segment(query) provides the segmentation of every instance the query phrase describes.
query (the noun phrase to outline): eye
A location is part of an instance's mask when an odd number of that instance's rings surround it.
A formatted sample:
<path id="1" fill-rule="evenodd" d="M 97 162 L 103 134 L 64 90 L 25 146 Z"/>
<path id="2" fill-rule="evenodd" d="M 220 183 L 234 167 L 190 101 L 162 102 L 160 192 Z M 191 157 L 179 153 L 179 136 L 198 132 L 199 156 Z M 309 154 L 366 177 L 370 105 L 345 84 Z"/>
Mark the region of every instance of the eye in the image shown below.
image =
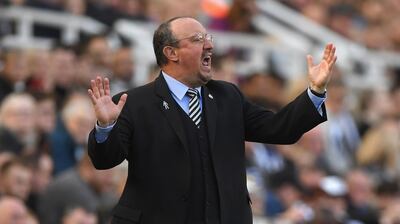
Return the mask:
<path id="1" fill-rule="evenodd" d="M 203 35 L 199 34 L 198 33 L 195 37 L 194 35 L 193 41 L 198 42 L 202 42 L 204 38 L 203 39 Z"/>

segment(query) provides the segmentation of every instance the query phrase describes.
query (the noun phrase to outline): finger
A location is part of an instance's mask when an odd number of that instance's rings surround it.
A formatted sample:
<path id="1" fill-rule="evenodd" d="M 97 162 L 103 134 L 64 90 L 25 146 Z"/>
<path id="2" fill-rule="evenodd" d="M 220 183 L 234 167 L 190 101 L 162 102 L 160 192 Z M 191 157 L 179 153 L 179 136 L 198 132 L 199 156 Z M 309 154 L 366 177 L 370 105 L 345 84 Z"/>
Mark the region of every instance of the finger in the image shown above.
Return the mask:
<path id="1" fill-rule="evenodd" d="M 100 96 L 99 90 L 96 84 L 95 80 L 91 80 L 91 86 L 93 94 L 96 98 L 99 98 Z"/>
<path id="2" fill-rule="evenodd" d="M 326 45 L 324 52 L 323 60 L 328 60 L 330 52 L 331 52 L 332 44 L 330 43 Z"/>
<path id="3" fill-rule="evenodd" d="M 90 89 L 88 89 L 88 93 L 93 104 L 94 105 L 96 105 L 97 101 L 97 99 L 94 95 L 93 91 Z"/>
<path id="4" fill-rule="evenodd" d="M 307 60 L 308 68 L 310 71 L 313 65 L 313 57 L 311 55 L 307 55 Z"/>
<path id="5" fill-rule="evenodd" d="M 108 78 L 105 78 L 104 81 L 104 87 L 105 95 L 109 96 L 110 94 L 110 82 Z"/>
<path id="6" fill-rule="evenodd" d="M 329 55 L 327 60 L 329 64 L 331 61 L 333 61 L 333 60 L 335 56 L 335 54 L 336 48 L 333 46 L 331 51 Z"/>
<path id="7" fill-rule="evenodd" d="M 99 90 L 100 96 L 104 96 L 103 80 L 102 79 L 100 76 L 97 76 L 96 81 L 97 86 Z"/>
<path id="8" fill-rule="evenodd" d="M 118 103 L 117 105 L 120 110 L 122 110 L 122 109 L 124 106 L 126 102 L 127 98 L 127 94 L 125 92 L 120 98 Z"/>
<path id="9" fill-rule="evenodd" d="M 331 71 L 337 59 L 337 56 L 334 56 L 333 60 L 329 63 L 329 70 Z"/>

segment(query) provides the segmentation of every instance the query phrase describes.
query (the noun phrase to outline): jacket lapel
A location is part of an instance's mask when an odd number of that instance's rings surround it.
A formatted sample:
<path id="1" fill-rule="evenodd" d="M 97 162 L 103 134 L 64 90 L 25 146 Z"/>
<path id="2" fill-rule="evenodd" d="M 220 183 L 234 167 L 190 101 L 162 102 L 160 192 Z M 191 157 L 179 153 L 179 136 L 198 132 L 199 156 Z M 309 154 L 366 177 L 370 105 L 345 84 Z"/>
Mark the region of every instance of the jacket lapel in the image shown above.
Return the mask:
<path id="1" fill-rule="evenodd" d="M 205 110 L 207 121 L 208 132 L 210 144 L 210 150 L 212 150 L 213 149 L 216 131 L 217 113 L 217 107 L 215 99 L 213 95 L 208 89 L 206 86 L 203 86 L 203 101 L 205 104 Z"/>
<path id="2" fill-rule="evenodd" d="M 179 112 L 175 102 L 173 98 L 172 97 L 167 84 L 165 80 L 161 74 L 160 74 L 156 80 L 155 81 L 155 88 L 156 96 L 157 94 L 160 98 L 159 104 L 159 108 L 165 116 L 173 129 L 182 143 L 186 152 L 190 152 L 188 150 L 188 145 L 186 136 L 183 125 L 179 116 Z"/>

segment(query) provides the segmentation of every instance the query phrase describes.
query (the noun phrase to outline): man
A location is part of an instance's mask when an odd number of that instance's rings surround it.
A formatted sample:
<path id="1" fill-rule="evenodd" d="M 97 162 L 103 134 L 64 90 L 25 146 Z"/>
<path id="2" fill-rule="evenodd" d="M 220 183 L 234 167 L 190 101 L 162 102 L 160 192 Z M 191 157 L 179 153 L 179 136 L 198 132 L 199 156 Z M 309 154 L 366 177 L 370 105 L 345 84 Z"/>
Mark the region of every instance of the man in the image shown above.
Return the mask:
<path id="1" fill-rule="evenodd" d="M 94 105 L 98 124 L 89 136 L 89 154 L 95 167 L 99 169 L 107 169 L 115 166 L 127 159 L 129 163 L 128 179 L 120 200 L 114 211 L 113 223 L 172 224 L 251 224 L 252 220 L 249 195 L 246 186 L 246 177 L 244 159 L 244 140 L 278 144 L 288 144 L 296 142 L 301 135 L 326 119 L 323 99 L 313 94 L 324 95 L 325 87 L 330 77 L 330 71 L 336 59 L 334 46 L 330 44 L 326 47 L 323 60 L 319 65 L 312 65 L 312 57 L 308 56 L 309 77 L 311 90 L 307 90 L 289 105 L 276 114 L 248 102 L 234 84 L 211 80 L 212 37 L 199 22 L 192 18 L 178 17 L 161 24 L 154 33 L 153 44 L 158 64 L 163 72 L 154 82 L 119 95 L 113 99 L 119 103 L 114 104 L 110 97 L 109 80 L 98 77 L 91 81 L 91 87 L 88 91 Z M 309 97 L 316 98 L 318 102 L 313 103 Z"/>
<path id="2" fill-rule="evenodd" d="M 56 177 L 48 186 L 39 199 L 38 208 L 38 212 L 41 223 L 46 224 L 62 223 L 62 219 L 69 216 L 67 215 L 77 208 L 81 208 L 90 214 L 97 213 L 102 217 L 110 212 L 113 204 L 116 202 L 117 198 L 112 192 L 113 183 L 112 182 L 113 170 L 100 171 L 95 169 L 91 164 L 90 160 L 86 154 L 76 167 L 67 170 Z M 99 224 L 107 223 L 105 221 L 99 221 Z"/>
<path id="3" fill-rule="evenodd" d="M 132 54 L 132 48 L 124 46 L 120 48 L 114 53 L 113 57 L 112 70 L 111 85 L 110 89 L 112 90 L 112 95 L 120 92 L 125 91 L 134 87 L 134 62 Z"/>
<path id="4" fill-rule="evenodd" d="M 90 104 L 90 100 L 86 96 L 78 93 L 69 96 L 61 112 L 61 116 L 58 120 L 54 131 L 50 136 L 51 155 L 54 162 L 54 174 L 57 175 L 74 166 L 78 163 L 86 152 L 85 149 L 88 135 L 92 127 L 94 119 L 91 115 L 93 113 L 93 109 Z"/>
<path id="5" fill-rule="evenodd" d="M 4 98 L 8 95 L 13 92 L 20 92 L 25 90 L 25 83 L 29 75 L 29 69 L 28 58 L 27 53 L 21 50 L 10 50 L 4 53 L 4 58 L 0 58 L 0 60 L 4 61 L 4 66 L 0 72 L 0 102 L 2 102 Z"/>
<path id="6" fill-rule="evenodd" d="M 16 197 L 26 202 L 31 191 L 32 173 L 32 169 L 29 164 L 25 161 L 20 159 L 15 158 L 8 161 L 3 164 L 0 170 L 1 183 L 0 184 L 0 195 L 8 195 Z"/>
<path id="7" fill-rule="evenodd" d="M 10 151 L 17 155 L 24 154 L 32 154 L 36 148 L 38 137 L 35 128 L 35 121 L 36 101 L 31 95 L 24 93 L 14 93 L 7 95 L 1 103 L 0 108 L 0 150 Z"/>

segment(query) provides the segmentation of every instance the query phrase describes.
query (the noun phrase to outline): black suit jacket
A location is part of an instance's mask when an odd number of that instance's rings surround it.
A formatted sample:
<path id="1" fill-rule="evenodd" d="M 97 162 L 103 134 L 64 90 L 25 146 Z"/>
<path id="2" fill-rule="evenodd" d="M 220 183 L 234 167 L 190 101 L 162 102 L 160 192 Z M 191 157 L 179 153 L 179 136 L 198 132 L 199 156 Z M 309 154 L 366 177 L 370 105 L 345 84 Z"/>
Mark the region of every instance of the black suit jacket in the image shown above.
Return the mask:
<path id="1" fill-rule="evenodd" d="M 124 191 L 114 211 L 113 223 L 170 224 L 185 224 L 185 216 L 187 208 L 191 174 L 188 145 L 183 125 L 179 116 L 178 105 L 174 102 L 164 78 L 160 75 L 155 81 L 143 86 L 128 91 L 127 101 L 118 119 L 107 140 L 103 143 L 96 143 L 93 129 L 89 137 L 89 154 L 95 167 L 99 169 L 107 169 L 118 165 L 126 158 L 129 163 L 128 177 Z M 221 224 L 252 224 L 252 217 L 248 192 L 246 186 L 244 141 L 250 141 L 277 144 L 291 144 L 295 142 L 306 132 L 327 119 L 324 105 L 323 110 L 324 117 L 320 115 L 305 91 L 292 102 L 276 114 L 254 105 L 246 100 L 236 86 L 226 82 L 210 80 L 203 88 L 204 108 L 206 113 L 210 147 L 209 146 L 218 186 L 220 201 Z M 119 98 L 120 94 L 113 98 L 116 102 Z"/>

